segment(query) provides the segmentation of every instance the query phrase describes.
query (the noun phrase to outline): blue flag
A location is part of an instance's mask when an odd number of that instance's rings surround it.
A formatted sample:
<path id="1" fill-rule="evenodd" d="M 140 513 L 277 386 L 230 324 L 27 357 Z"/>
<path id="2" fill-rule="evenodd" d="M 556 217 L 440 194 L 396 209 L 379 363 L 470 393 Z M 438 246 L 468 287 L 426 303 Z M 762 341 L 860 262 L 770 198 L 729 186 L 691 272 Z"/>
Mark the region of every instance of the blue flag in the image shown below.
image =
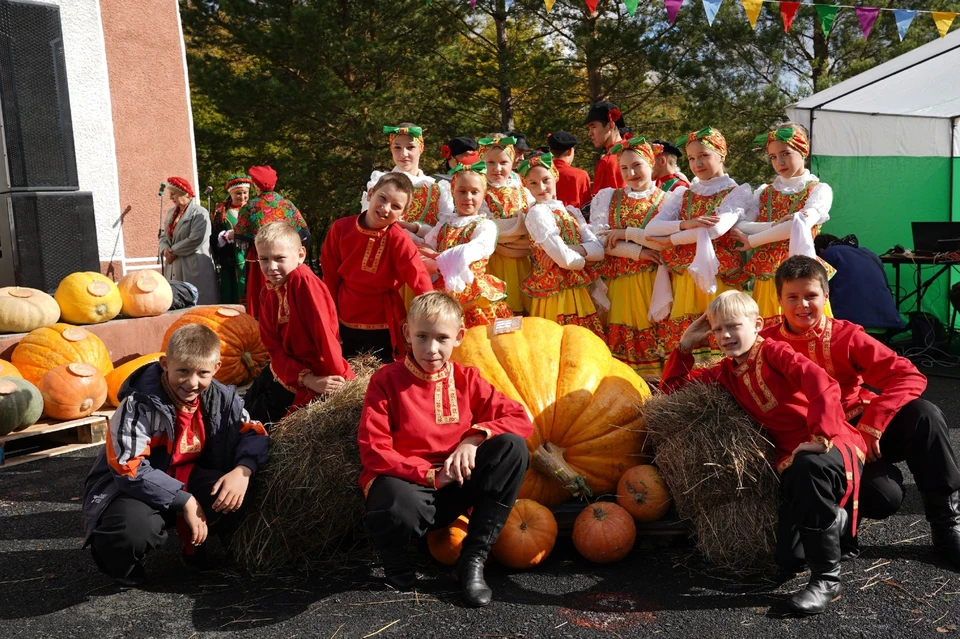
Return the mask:
<path id="1" fill-rule="evenodd" d="M 902 41 L 914 18 L 917 12 L 914 10 L 904 10 L 898 9 L 894 11 L 900 41 Z"/>
<path id="2" fill-rule="evenodd" d="M 711 27 L 722 2 L 722 0 L 702 0 L 707 19 Z"/>

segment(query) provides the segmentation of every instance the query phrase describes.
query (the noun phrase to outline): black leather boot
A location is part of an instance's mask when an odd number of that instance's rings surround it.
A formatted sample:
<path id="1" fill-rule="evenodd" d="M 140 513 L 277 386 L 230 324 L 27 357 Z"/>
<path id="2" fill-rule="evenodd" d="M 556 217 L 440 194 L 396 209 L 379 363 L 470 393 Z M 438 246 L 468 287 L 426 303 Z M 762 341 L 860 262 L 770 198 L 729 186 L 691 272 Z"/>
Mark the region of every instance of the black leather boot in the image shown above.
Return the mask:
<path id="1" fill-rule="evenodd" d="M 833 523 L 826 529 L 800 528 L 800 535 L 807 563 L 812 573 L 810 580 L 805 588 L 791 597 L 788 603 L 789 611 L 796 614 L 810 615 L 823 613 L 829 604 L 841 596 L 840 569 L 841 550 L 840 549 L 841 525 L 844 519 L 839 513 Z"/>
<path id="2" fill-rule="evenodd" d="M 391 586 L 401 591 L 412 590 L 416 584 L 417 580 L 412 558 L 405 548 L 378 549 L 384 570 L 386 582 Z"/>
<path id="3" fill-rule="evenodd" d="M 850 515 L 844 508 L 839 509 L 841 539 L 840 537 L 841 561 L 848 561 L 856 558 L 860 555 L 860 550 L 858 538 L 852 535 L 852 527 L 850 523 Z"/>
<path id="4" fill-rule="evenodd" d="M 460 581 L 462 598 L 468 607 L 484 607 L 492 601 L 492 591 L 485 581 L 483 573 L 484 565 L 493 544 L 497 539 L 509 515 L 511 508 L 493 500 L 485 499 L 474 506 L 469 522 L 467 535 L 464 540 L 460 556 L 455 567 L 455 577 Z"/>
<path id="5" fill-rule="evenodd" d="M 930 525 L 933 546 L 939 551 L 948 557 L 956 569 L 960 570 L 960 492 L 954 492 L 948 495 L 928 493 L 921 493 L 925 509 L 926 517 Z"/>

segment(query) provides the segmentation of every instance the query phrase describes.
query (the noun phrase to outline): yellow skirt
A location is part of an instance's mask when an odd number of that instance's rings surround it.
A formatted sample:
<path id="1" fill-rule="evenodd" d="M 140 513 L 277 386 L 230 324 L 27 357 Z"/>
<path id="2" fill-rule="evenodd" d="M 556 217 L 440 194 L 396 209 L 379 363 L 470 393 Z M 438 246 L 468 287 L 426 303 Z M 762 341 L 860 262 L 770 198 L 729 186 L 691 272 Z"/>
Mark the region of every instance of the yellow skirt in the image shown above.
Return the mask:
<path id="1" fill-rule="evenodd" d="M 778 297 L 776 291 L 775 278 L 770 278 L 766 280 L 754 280 L 753 297 L 760 309 L 760 315 L 764 320 L 764 326 L 779 325 L 782 321 L 782 310 L 779 304 Z M 829 317 L 833 317 L 832 309 L 828 299 L 824 306 L 824 314 Z"/>
<path id="2" fill-rule="evenodd" d="M 658 377 L 662 374 L 663 360 L 659 343 L 657 327 L 648 320 L 649 303 L 652 296 L 655 279 L 655 272 L 644 272 L 631 275 L 623 276 L 607 281 L 610 306 L 606 331 L 606 341 L 614 357 L 630 366 L 643 377 L 650 379 Z"/>
<path id="3" fill-rule="evenodd" d="M 531 260 L 529 256 L 518 258 L 508 257 L 495 253 L 490 256 L 487 266 L 486 272 L 500 279 L 505 283 L 507 296 L 506 301 L 515 314 L 529 313 L 531 305 L 530 297 L 523 293 L 520 288 L 520 284 L 524 281 L 531 271 Z"/>
<path id="4" fill-rule="evenodd" d="M 588 287 L 581 287 L 573 289 L 567 289 L 555 295 L 543 298 L 531 298 L 530 316 L 539 317 L 551 320 L 563 325 L 578 325 L 589 329 L 603 339 L 605 337 L 599 315 L 589 293 Z"/>
<path id="5" fill-rule="evenodd" d="M 716 293 L 707 295 L 697 286 L 692 276 L 686 270 L 680 275 L 673 274 L 672 278 L 673 304 L 670 317 L 659 325 L 659 340 L 666 356 L 676 347 L 686 329 L 705 312 L 710 302 L 721 293 L 735 288 L 726 285 L 717 276 L 716 281 Z M 723 357 L 722 352 L 716 347 L 711 336 L 708 344 L 695 348 L 693 352 L 698 364 L 708 364 Z"/>
<path id="6" fill-rule="evenodd" d="M 408 311 L 411 303 L 416 296 L 415 291 L 405 284 L 401 286 L 400 295 L 403 300 L 405 310 Z"/>

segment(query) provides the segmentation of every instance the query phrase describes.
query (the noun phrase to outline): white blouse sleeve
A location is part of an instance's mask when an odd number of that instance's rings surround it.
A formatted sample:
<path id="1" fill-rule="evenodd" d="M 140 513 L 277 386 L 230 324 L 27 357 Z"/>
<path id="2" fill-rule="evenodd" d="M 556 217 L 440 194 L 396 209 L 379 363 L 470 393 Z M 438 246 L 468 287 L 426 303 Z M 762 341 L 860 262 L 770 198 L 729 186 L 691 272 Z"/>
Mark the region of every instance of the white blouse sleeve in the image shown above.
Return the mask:
<path id="1" fill-rule="evenodd" d="M 793 223 L 789 220 L 774 224 L 770 224 L 768 229 L 747 235 L 749 248 L 755 248 L 773 242 L 785 240 L 789 240 Z"/>
<path id="2" fill-rule="evenodd" d="M 711 239 L 716 239 L 727 233 L 746 213 L 752 209 L 754 201 L 754 195 L 753 190 L 749 184 L 745 183 L 738 186 L 726 196 L 714 212 L 720 219 L 718 224 L 708 229 L 708 233 Z"/>
<path id="3" fill-rule="evenodd" d="M 646 225 L 646 234 L 654 237 L 669 236 L 680 231 L 680 213 L 687 187 L 681 187 L 669 192 L 660 206 L 656 216 Z"/>
<path id="4" fill-rule="evenodd" d="M 567 205 L 566 210 L 574 216 L 577 220 L 581 238 L 581 244 L 587 253 L 586 260 L 591 261 L 599 261 L 603 259 L 604 255 L 604 244 L 598 238 L 585 219 L 581 211 L 575 207 Z"/>
<path id="5" fill-rule="evenodd" d="M 599 191 L 593 198 L 591 204 L 591 220 L 590 224 L 591 228 L 595 233 L 604 230 L 610 230 L 610 205 L 613 195 L 615 189 L 608 187 Z"/>
<path id="6" fill-rule="evenodd" d="M 363 192 L 361 198 L 361 212 L 365 212 L 369 208 L 368 195 L 369 190 L 374 187 L 379 180 L 385 173 L 381 171 L 373 171 Z"/>
<path id="7" fill-rule="evenodd" d="M 634 260 L 639 259 L 643 247 L 639 244 L 628 241 L 621 241 L 616 243 L 614 247 L 606 249 L 606 255 L 626 258 Z"/>
<path id="8" fill-rule="evenodd" d="M 542 204 L 536 204 L 527 212 L 527 230 L 532 241 L 538 245 L 560 266 L 568 270 L 580 270 L 584 268 L 586 259 L 564 243 L 552 212 L 548 207 Z"/>
<path id="9" fill-rule="evenodd" d="M 803 211 L 805 212 L 812 225 L 825 224 L 830 218 L 829 212 L 832 205 L 833 198 L 832 189 L 827 183 L 819 182 L 814 188 L 805 203 Z"/>
<path id="10" fill-rule="evenodd" d="M 497 230 L 492 221 L 481 218 L 469 241 L 464 244 L 449 248 L 438 255 L 436 261 L 440 273 L 449 285 L 455 282 L 460 281 L 470 284 L 474 279 L 473 274 L 469 267 L 473 262 L 487 258 L 495 251 L 497 240 Z M 454 287 L 453 290 L 459 291 L 464 289 Z M 434 233 L 428 234 L 428 240 Z M 435 246 L 436 236 L 434 242 L 431 246 Z"/>
<path id="11" fill-rule="evenodd" d="M 438 205 L 439 216 L 454 215 L 454 204 L 449 180 L 437 180 L 436 184 L 439 188 L 440 192 L 440 197 Z"/>

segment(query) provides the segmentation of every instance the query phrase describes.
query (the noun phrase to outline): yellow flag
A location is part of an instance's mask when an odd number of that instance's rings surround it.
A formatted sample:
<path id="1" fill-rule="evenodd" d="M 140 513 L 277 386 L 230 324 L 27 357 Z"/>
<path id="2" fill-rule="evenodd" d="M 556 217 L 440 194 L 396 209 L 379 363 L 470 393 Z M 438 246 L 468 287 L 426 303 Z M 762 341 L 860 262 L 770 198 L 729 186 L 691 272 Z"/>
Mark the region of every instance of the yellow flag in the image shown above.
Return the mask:
<path id="1" fill-rule="evenodd" d="M 932 16 L 935 22 L 941 38 L 944 38 L 949 30 L 953 21 L 958 14 L 951 12 L 932 12 Z"/>
<path id="2" fill-rule="evenodd" d="M 763 0 L 741 0 L 752 28 L 755 29 L 757 20 L 760 12 Z"/>
<path id="3" fill-rule="evenodd" d="M 547 13 L 549 13 L 552 9 L 555 3 L 555 0 L 544 0 Z"/>

